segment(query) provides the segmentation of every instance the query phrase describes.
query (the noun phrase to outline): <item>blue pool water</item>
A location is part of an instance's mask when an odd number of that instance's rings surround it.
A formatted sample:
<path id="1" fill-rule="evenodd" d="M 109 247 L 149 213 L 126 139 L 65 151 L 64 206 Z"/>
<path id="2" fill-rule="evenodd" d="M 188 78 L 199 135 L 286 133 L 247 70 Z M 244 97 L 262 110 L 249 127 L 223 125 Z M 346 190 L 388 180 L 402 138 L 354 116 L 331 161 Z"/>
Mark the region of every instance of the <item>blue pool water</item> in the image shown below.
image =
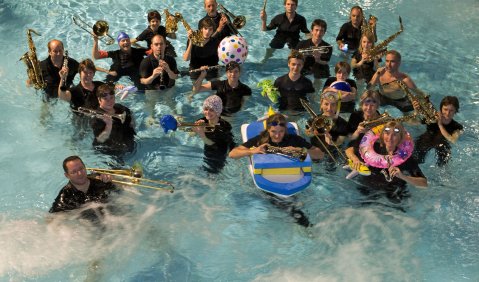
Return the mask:
<path id="1" fill-rule="evenodd" d="M 430 182 L 427 191 L 410 187 L 411 197 L 401 203 L 406 212 L 379 204 L 361 205 L 362 198 L 352 181 L 345 179 L 347 172 L 339 168 L 332 172 L 317 164 L 313 166 L 314 177 L 312 185 L 294 200 L 314 225 L 306 229 L 296 224 L 288 213 L 274 206 L 252 183 L 245 161 L 230 161 L 219 175 L 209 175 L 201 169 L 203 152 L 201 140 L 181 132 L 165 135 L 159 127 L 145 127 L 145 98 L 141 95 L 132 95 L 123 103 L 133 110 L 137 122 L 138 150 L 124 159 L 128 165 L 140 160 L 148 178 L 170 180 L 177 188 L 174 194 L 149 190 L 128 189 L 113 197 L 109 205 L 122 210 L 107 212 L 104 232 L 76 219 L 75 214 L 61 215 L 49 220 L 47 212 L 59 190 L 66 182 L 61 167 L 62 160 L 68 155 L 79 154 L 89 167 L 107 167 L 111 159 L 92 150 L 90 134 L 79 137 L 70 121 L 71 113 L 67 104 L 62 102 L 44 104 L 40 95 L 25 87 L 25 66 L 17 60 L 27 51 L 25 30 L 32 27 L 43 35 L 33 37 L 39 58 L 47 57 L 46 44 L 52 38 L 63 40 L 71 56 L 79 60 L 90 56 L 92 41 L 88 34 L 71 23 L 71 16 L 77 14 L 91 23 L 98 19 L 107 19 L 113 34 L 123 30 L 136 36 L 146 27 L 145 12 L 154 8 L 181 12 L 193 27 L 204 14 L 200 1 L 160 1 L 152 8 L 151 1 L 5 1 L 0 2 L 0 125 L 0 183 L 0 281 L 329 281 L 477 281 L 479 274 L 479 230 L 478 147 L 479 61 L 478 2 L 474 0 L 452 1 L 391 0 L 385 1 L 300 1 L 298 12 L 309 20 L 320 17 L 329 22 L 325 41 L 332 43 L 342 23 L 347 21 L 350 6 L 359 4 L 365 11 L 378 17 L 378 35 L 381 40 L 398 30 L 397 15 L 401 15 L 406 30 L 390 45 L 403 54 L 402 70 L 409 73 L 419 87 L 432 95 L 432 100 L 436 106 L 444 95 L 460 96 L 461 109 L 455 118 L 465 126 L 465 132 L 453 149 L 453 160 L 444 168 L 436 168 L 433 154 L 429 155 L 422 169 Z M 263 116 L 269 103 L 254 86 L 262 79 L 275 78 L 287 72 L 286 58 L 288 50 L 280 50 L 264 65 L 259 64 L 274 33 L 259 32 L 262 1 L 245 0 L 240 2 L 227 0 L 224 4 L 233 13 L 246 16 L 248 25 L 241 31 L 249 44 L 249 55 L 240 79 L 255 89 L 243 112 L 232 122 L 236 139 L 240 140 L 240 125 Z M 197 95 L 191 103 L 186 98 L 191 88 L 190 79 L 178 79 L 174 95 L 158 102 L 155 108 L 156 116 L 164 114 L 182 114 L 187 121 L 199 118 L 201 104 L 207 93 Z M 185 49 L 186 37 L 181 26 L 177 40 L 172 41 L 179 55 Z M 283 8 L 280 1 L 267 1 L 269 19 Z M 421 133 L 423 128 L 408 128 L 414 136 Z M 335 49 L 330 67 L 340 60 Z M 108 67 L 109 61 L 99 61 L 99 66 Z M 183 69 L 187 64 L 178 59 L 179 64 Z"/>

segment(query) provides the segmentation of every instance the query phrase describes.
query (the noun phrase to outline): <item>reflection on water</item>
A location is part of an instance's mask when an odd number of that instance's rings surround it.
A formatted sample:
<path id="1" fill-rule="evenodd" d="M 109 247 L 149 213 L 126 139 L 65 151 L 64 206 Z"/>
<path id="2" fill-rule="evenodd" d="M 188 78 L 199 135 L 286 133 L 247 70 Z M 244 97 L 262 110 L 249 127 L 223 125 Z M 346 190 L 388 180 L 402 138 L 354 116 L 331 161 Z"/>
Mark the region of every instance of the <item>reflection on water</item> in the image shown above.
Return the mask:
<path id="1" fill-rule="evenodd" d="M 0 280 L 81 281 L 252 281 L 402 281 L 406 280 L 447 281 L 469 280 L 479 276 L 478 268 L 479 200 L 477 166 L 479 72 L 477 18 L 479 7 L 476 0 L 427 2 L 416 0 L 394 1 L 300 1 L 298 11 L 310 21 L 321 16 L 329 23 L 324 40 L 334 45 L 337 32 L 346 19 L 351 6 L 358 4 L 364 7 L 367 14 L 378 16 L 378 37 L 383 39 L 397 30 L 397 15 L 402 17 L 405 30 L 390 46 L 403 54 L 401 69 L 409 74 L 420 88 L 431 94 L 431 99 L 436 106 L 444 95 L 460 96 L 461 108 L 456 117 L 467 129 L 452 150 L 453 160 L 443 168 L 436 168 L 433 154 L 428 155 L 422 169 L 429 181 L 430 189 L 420 190 L 410 187 L 410 197 L 397 206 L 382 198 L 365 203 L 354 182 L 344 178 L 349 171 L 314 163 L 312 185 L 296 197 L 293 205 L 301 210 L 313 226 L 306 228 L 297 224 L 288 209 L 278 208 L 266 195 L 255 188 L 244 160 L 229 160 L 220 174 L 210 174 L 203 169 L 203 145 L 200 139 L 181 132 L 165 134 L 155 122 L 164 114 L 181 114 L 187 122 L 201 116 L 201 106 L 207 93 L 197 94 L 190 102 L 191 81 L 186 77 L 178 80 L 173 91 L 155 101 L 140 93 L 131 93 L 122 103 L 131 109 L 137 122 L 137 147 L 135 152 L 124 157 L 125 166 L 140 160 L 147 178 L 170 180 L 176 188 L 174 193 L 132 188 L 115 197 L 106 207 L 100 227 L 78 218 L 80 211 L 56 215 L 46 224 L 47 212 L 59 190 L 66 183 L 60 164 L 67 155 L 81 155 L 87 166 L 105 168 L 116 162 L 113 158 L 95 152 L 91 146 L 93 136 L 88 126 L 78 132 L 68 104 L 61 102 L 44 104 L 40 93 L 25 87 L 25 65 L 17 60 L 27 51 L 25 29 L 34 28 L 43 35 L 34 38 L 40 60 L 47 56 L 46 43 L 53 38 L 63 40 L 71 56 L 78 60 L 89 57 L 93 39 L 71 23 L 71 16 L 76 13 L 90 23 L 102 18 L 109 22 L 112 35 L 122 30 L 136 37 L 146 26 L 145 13 L 152 7 L 149 1 L 126 2 L 122 1 L 67 1 L 52 4 L 39 1 L 6 1 L 0 3 L 1 32 L 9 35 L 1 38 L 0 75 L 0 179 L 2 186 L 0 205 Z M 264 115 L 269 103 L 255 86 L 262 79 L 273 79 L 287 72 L 286 58 L 289 50 L 277 50 L 265 64 L 259 63 L 273 34 L 260 32 L 259 9 L 263 6 L 256 1 L 228 2 L 224 5 L 236 15 L 246 15 L 247 23 L 242 32 L 249 44 L 248 60 L 243 66 L 241 81 L 253 88 L 253 97 L 248 100 L 242 113 L 231 120 L 236 141 L 240 143 L 239 126 Z M 194 1 L 162 1 L 158 8 L 182 12 L 193 27 L 203 15 L 202 4 Z M 179 55 L 186 46 L 186 35 L 180 26 L 177 40 L 171 40 Z M 280 2 L 268 1 L 267 11 L 270 18 L 283 8 Z M 408 130 L 417 137 L 425 129 L 411 126 Z M 335 49 L 330 66 L 342 59 Z M 109 68 L 109 59 L 95 62 L 101 67 Z M 178 57 L 179 70 L 186 69 L 188 65 Z M 305 124 L 305 118 L 296 117 L 301 126 Z M 122 78 L 120 82 L 129 86 L 129 79 Z M 398 114 L 395 109 L 388 108 L 392 115 Z M 149 116 L 153 117 L 153 124 L 146 122 Z M 109 207 L 120 208 L 115 213 Z"/>

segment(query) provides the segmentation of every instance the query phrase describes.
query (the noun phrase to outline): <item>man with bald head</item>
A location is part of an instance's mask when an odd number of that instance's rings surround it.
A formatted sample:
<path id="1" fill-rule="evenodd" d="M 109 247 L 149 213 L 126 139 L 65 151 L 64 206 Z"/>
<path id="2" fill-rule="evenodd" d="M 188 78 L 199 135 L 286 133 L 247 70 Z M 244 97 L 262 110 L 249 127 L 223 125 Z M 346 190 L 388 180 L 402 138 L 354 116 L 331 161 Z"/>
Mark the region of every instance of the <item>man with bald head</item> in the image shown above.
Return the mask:
<path id="1" fill-rule="evenodd" d="M 58 97 L 58 88 L 61 82 L 61 79 L 59 74 L 60 70 L 66 71 L 68 74 L 66 80 L 62 86 L 67 89 L 72 85 L 74 77 L 78 73 L 79 63 L 74 59 L 69 57 L 67 62 L 65 66 L 64 45 L 60 40 L 54 39 L 48 42 L 48 52 L 49 56 L 45 60 L 41 61 L 40 65 L 42 72 L 43 79 L 46 83 L 45 93 L 47 98 L 54 98 Z M 28 80 L 26 84 L 29 84 Z"/>
<path id="2" fill-rule="evenodd" d="M 212 38 L 218 38 L 220 42 L 224 37 L 230 36 L 234 34 L 230 28 L 227 23 L 230 19 L 224 14 L 218 12 L 218 5 L 216 0 L 204 0 L 204 8 L 207 14 L 206 16 L 201 19 L 198 24 L 198 28 L 200 22 L 204 19 L 208 18 L 213 20 L 214 24 L 213 29 L 213 33 Z"/>

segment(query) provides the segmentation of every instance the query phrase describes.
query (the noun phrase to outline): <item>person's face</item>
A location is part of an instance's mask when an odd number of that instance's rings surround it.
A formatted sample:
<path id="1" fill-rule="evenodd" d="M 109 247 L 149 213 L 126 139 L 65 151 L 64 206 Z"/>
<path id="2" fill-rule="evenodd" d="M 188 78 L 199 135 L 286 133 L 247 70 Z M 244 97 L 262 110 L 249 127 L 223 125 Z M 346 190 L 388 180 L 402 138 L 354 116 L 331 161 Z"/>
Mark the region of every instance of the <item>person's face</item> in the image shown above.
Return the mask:
<path id="1" fill-rule="evenodd" d="M 283 139 L 285 135 L 286 131 L 286 127 L 281 125 L 276 125 L 278 126 L 270 126 L 270 128 L 268 130 L 269 135 L 272 142 L 277 143 L 281 142 Z"/>
<path id="2" fill-rule="evenodd" d="M 372 116 L 377 111 L 378 107 L 378 105 L 374 99 L 370 98 L 366 98 L 362 103 L 361 110 L 368 116 Z"/>
<path id="3" fill-rule="evenodd" d="M 291 73 L 295 75 L 298 74 L 300 74 L 304 64 L 303 60 L 295 58 L 291 58 L 288 63 L 288 66 Z"/>
<path id="4" fill-rule="evenodd" d="M 213 33 L 213 27 L 204 27 L 201 29 L 202 31 L 203 38 L 208 39 L 210 38 Z"/>
<path id="5" fill-rule="evenodd" d="M 291 0 L 287 0 L 285 4 L 285 11 L 288 13 L 292 13 L 296 11 L 297 5 L 296 3 Z"/>
<path id="6" fill-rule="evenodd" d="M 125 38 L 121 40 L 120 40 L 119 44 L 120 50 L 124 51 L 125 52 L 129 52 L 131 49 L 131 42 L 129 38 Z"/>
<path id="7" fill-rule="evenodd" d="M 313 40 L 318 41 L 322 40 L 322 36 L 323 37 L 325 33 L 325 29 L 321 26 L 319 26 L 315 25 L 312 30 L 311 32 Z"/>
<path id="8" fill-rule="evenodd" d="M 53 41 L 50 43 L 50 47 L 49 54 L 50 56 L 53 61 L 59 60 L 63 60 L 64 49 L 61 43 L 57 41 Z"/>
<path id="9" fill-rule="evenodd" d="M 359 9 L 354 9 L 351 11 L 350 18 L 350 19 L 353 25 L 354 26 L 356 27 L 360 25 L 362 21 L 362 17 L 361 13 Z"/>
<path id="10" fill-rule="evenodd" d="M 385 60 L 385 66 L 387 71 L 391 72 L 395 72 L 399 70 L 400 62 L 394 54 L 387 54 Z"/>
<path id="11" fill-rule="evenodd" d="M 86 68 L 80 72 L 80 79 L 83 84 L 87 84 L 91 83 L 96 72 L 90 69 Z"/>
<path id="12" fill-rule="evenodd" d="M 149 23 L 150 27 L 153 31 L 156 31 L 160 25 L 160 21 L 158 19 L 154 18 L 152 19 L 151 19 Z"/>
<path id="13" fill-rule="evenodd" d="M 163 37 L 159 36 L 155 36 L 152 40 L 151 47 L 153 53 L 155 57 L 159 57 L 164 51 L 166 47 L 165 41 Z"/>
<path id="14" fill-rule="evenodd" d="M 88 183 L 88 179 L 86 169 L 84 165 L 81 161 L 77 159 L 77 160 L 70 161 L 66 163 L 67 171 L 64 175 L 69 179 L 72 184 L 77 185 L 83 185 Z"/>
<path id="15" fill-rule="evenodd" d="M 228 81 L 233 81 L 235 82 L 239 80 L 240 74 L 240 70 L 237 68 L 236 68 L 226 71 L 226 73 Z"/>
<path id="16" fill-rule="evenodd" d="M 100 108 L 106 111 L 112 110 L 115 103 L 115 97 L 114 92 L 106 91 L 104 91 L 101 95 L 99 99 L 98 98 Z"/>
<path id="17" fill-rule="evenodd" d="M 441 113 L 443 120 L 443 122 L 449 123 L 453 118 L 456 112 L 456 108 L 451 104 L 447 105 L 443 105 L 441 109 Z"/>
<path id="18" fill-rule="evenodd" d="M 203 111 L 204 115 L 208 121 L 213 120 L 215 120 L 219 118 L 220 114 L 219 114 L 212 109 L 207 107 L 202 109 L 204 110 Z"/>
<path id="19" fill-rule="evenodd" d="M 336 115 L 337 107 L 337 103 L 335 100 L 323 98 L 321 102 L 321 111 L 322 111 L 324 116 L 330 117 L 334 117 Z"/>
<path id="20" fill-rule="evenodd" d="M 383 136 L 383 141 L 386 147 L 394 151 L 399 144 L 401 137 L 401 130 L 400 128 L 390 127 L 385 127 L 383 131 L 382 138 Z"/>
<path id="21" fill-rule="evenodd" d="M 371 49 L 373 42 L 372 42 L 367 38 L 369 37 L 363 36 L 361 39 L 361 46 L 363 50 L 367 50 Z"/>
<path id="22" fill-rule="evenodd" d="M 349 74 L 344 68 L 340 68 L 336 74 L 336 77 L 337 81 L 346 81 L 346 80 L 349 76 Z"/>
<path id="23" fill-rule="evenodd" d="M 205 0 L 204 3 L 204 7 L 208 15 L 212 17 L 215 16 L 216 16 L 217 10 L 217 5 L 216 0 Z"/>

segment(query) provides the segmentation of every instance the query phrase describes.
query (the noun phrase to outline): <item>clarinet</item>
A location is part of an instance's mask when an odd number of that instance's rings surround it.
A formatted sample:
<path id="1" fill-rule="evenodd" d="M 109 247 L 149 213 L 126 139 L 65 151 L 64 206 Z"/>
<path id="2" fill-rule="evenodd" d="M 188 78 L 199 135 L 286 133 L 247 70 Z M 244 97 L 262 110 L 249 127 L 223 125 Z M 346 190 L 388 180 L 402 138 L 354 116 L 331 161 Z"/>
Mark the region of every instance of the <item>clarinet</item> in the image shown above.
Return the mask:
<path id="1" fill-rule="evenodd" d="M 166 85 L 164 85 L 164 71 L 163 68 L 160 74 L 160 82 L 159 89 L 162 90 L 166 89 Z M 161 52 L 160 54 L 158 62 L 159 60 L 159 64 L 160 64 L 161 56 Z"/>
<path id="2" fill-rule="evenodd" d="M 66 91 L 68 89 L 66 84 L 67 84 L 66 82 L 68 74 L 68 72 L 66 76 L 66 77 L 62 79 L 61 84 L 60 90 L 62 91 Z M 64 55 L 64 59 L 63 63 L 62 68 L 66 68 L 68 65 L 68 52 L 69 51 L 65 50 Z"/>

